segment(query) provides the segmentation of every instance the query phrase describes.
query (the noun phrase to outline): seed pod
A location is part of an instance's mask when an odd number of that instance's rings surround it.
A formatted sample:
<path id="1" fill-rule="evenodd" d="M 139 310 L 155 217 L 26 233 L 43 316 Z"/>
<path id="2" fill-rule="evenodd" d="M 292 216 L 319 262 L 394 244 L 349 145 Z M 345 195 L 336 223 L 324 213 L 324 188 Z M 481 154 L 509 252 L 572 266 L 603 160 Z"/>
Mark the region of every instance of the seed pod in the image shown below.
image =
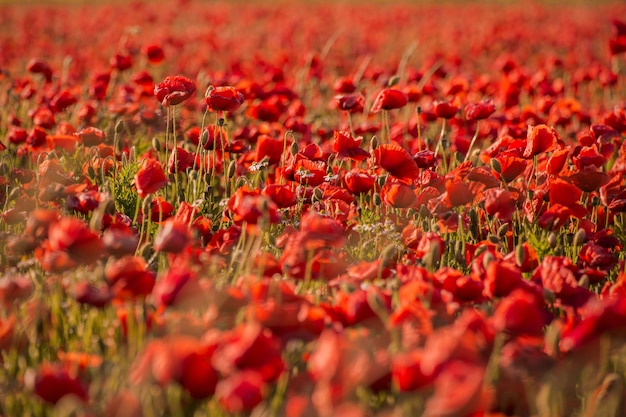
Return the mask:
<path id="1" fill-rule="evenodd" d="M 299 151 L 299 147 L 297 143 L 297 142 L 293 141 L 290 147 L 290 152 L 292 156 L 295 156 Z"/>
<path id="2" fill-rule="evenodd" d="M 162 148 L 161 144 L 157 137 L 153 137 L 152 140 L 152 147 L 158 152 L 159 152 L 163 149 Z"/>
<path id="3" fill-rule="evenodd" d="M 487 270 L 491 262 L 495 261 L 495 257 L 494 256 L 490 251 L 486 252 L 482 259 L 483 267 Z"/>
<path id="4" fill-rule="evenodd" d="M 465 246 L 463 241 L 459 240 L 457 240 L 454 247 L 455 260 L 460 264 L 465 265 Z"/>
<path id="5" fill-rule="evenodd" d="M 149 215 L 150 211 L 151 213 L 152 205 L 152 199 L 148 196 L 143 200 L 142 207 L 142 212 L 144 215 L 144 217 Z"/>
<path id="6" fill-rule="evenodd" d="M 582 246 L 585 242 L 587 237 L 584 229 L 580 228 L 576 233 L 573 240 L 573 245 L 576 247 Z"/>
<path id="7" fill-rule="evenodd" d="M 494 171 L 499 174 L 501 174 L 502 170 L 501 164 L 500 163 L 497 159 L 493 158 L 492 158 L 490 162 L 491 162 L 491 166 Z"/>
<path id="8" fill-rule="evenodd" d="M 395 244 L 388 244 L 381 252 L 380 257 L 381 261 L 385 264 L 386 262 L 394 259 L 397 258 L 398 254 L 398 250 Z"/>
<path id="9" fill-rule="evenodd" d="M 322 201 L 323 199 L 323 192 L 319 187 L 315 187 L 313 191 L 312 200 L 312 202 Z"/>
<path id="10" fill-rule="evenodd" d="M 556 233 L 553 232 L 552 231 L 548 237 L 547 241 L 549 245 L 552 249 L 555 249 L 557 247 L 558 243 L 558 239 Z"/>
<path id="11" fill-rule="evenodd" d="M 390 77 L 387 83 L 388 88 L 389 87 L 392 87 L 398 84 L 400 80 L 400 76 L 396 75 L 392 75 L 394 76 Z"/>
<path id="12" fill-rule="evenodd" d="M 217 123 L 219 127 L 221 127 L 225 126 L 226 123 L 224 118 L 219 118 Z"/>
<path id="13" fill-rule="evenodd" d="M 377 137 L 375 136 L 374 135 L 371 139 L 370 143 L 372 150 L 376 150 L 378 148 L 379 142 Z"/>
<path id="14" fill-rule="evenodd" d="M 121 119 L 120 119 L 116 122 L 114 130 L 115 134 L 119 134 L 122 133 L 125 127 L 124 121 Z"/>
<path id="15" fill-rule="evenodd" d="M 206 146 L 208 142 L 209 134 L 208 130 L 205 129 L 202 133 L 200 137 L 200 144 L 203 148 L 204 147 Z"/>
<path id="16" fill-rule="evenodd" d="M 226 177 L 229 179 L 233 178 L 235 174 L 236 170 L 236 161 L 234 160 L 229 163 L 226 173 Z"/>
<path id="17" fill-rule="evenodd" d="M 526 252 L 523 245 L 519 244 L 520 245 L 517 245 L 515 249 L 515 253 L 516 265 L 520 268 L 524 263 L 526 255 Z"/>

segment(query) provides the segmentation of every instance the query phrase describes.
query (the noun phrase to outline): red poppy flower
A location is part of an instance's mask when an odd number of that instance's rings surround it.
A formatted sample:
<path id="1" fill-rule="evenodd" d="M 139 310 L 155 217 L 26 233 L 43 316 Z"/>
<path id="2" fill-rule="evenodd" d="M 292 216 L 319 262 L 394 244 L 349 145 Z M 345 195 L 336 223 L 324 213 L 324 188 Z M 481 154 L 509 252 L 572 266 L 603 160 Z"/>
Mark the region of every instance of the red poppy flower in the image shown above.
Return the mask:
<path id="1" fill-rule="evenodd" d="M 273 184 L 269 184 L 263 189 L 262 193 L 267 196 L 280 208 L 285 208 L 294 206 L 297 202 L 297 198 L 296 194 L 292 191 L 290 187 L 286 185 Z"/>
<path id="2" fill-rule="evenodd" d="M 189 98 L 196 91 L 196 85 L 192 80 L 184 76 L 176 75 L 178 76 L 168 76 L 160 83 L 155 85 L 154 90 L 154 94 L 159 102 L 165 107 L 178 105 Z"/>
<path id="3" fill-rule="evenodd" d="M 77 136 L 82 144 L 87 147 L 94 146 L 101 144 L 107 137 L 105 132 L 101 130 L 94 127 L 86 127 L 75 133 L 74 135 Z"/>
<path id="4" fill-rule="evenodd" d="M 243 104 L 245 99 L 242 93 L 238 92 L 236 88 L 228 86 L 221 86 L 210 89 L 207 94 L 205 100 L 210 111 L 225 111 L 232 112 L 238 109 Z"/>
<path id="5" fill-rule="evenodd" d="M 383 201 L 388 205 L 395 208 L 405 208 L 412 207 L 416 202 L 416 196 L 414 190 L 409 186 L 400 182 L 387 182 L 382 188 L 380 192 Z"/>
<path id="6" fill-rule="evenodd" d="M 196 163 L 195 154 L 184 149 L 185 148 L 177 147 L 170 155 L 168 162 L 168 172 L 171 174 L 178 173 L 182 173 L 189 169 L 193 168 Z"/>
<path id="7" fill-rule="evenodd" d="M 471 202 L 474 198 L 475 194 L 472 190 L 470 186 L 464 182 L 452 180 L 453 181 L 448 180 L 445 185 L 446 191 L 446 196 L 445 198 L 451 207 L 463 206 Z"/>
<path id="8" fill-rule="evenodd" d="M 26 68 L 29 72 L 38 74 L 42 74 L 45 78 L 47 83 L 52 81 L 52 76 L 53 72 L 51 68 L 48 63 L 40 59 L 32 58 L 27 64 Z"/>
<path id="9" fill-rule="evenodd" d="M 144 52 L 148 60 L 151 64 L 156 64 L 160 63 L 165 59 L 165 55 L 163 49 L 159 45 L 151 44 L 144 47 Z"/>
<path id="10" fill-rule="evenodd" d="M 354 194 L 366 193 L 372 190 L 374 186 L 375 182 L 375 177 L 363 170 L 354 169 L 346 173 L 343 178 L 345 185 L 348 190 Z"/>
<path id="11" fill-rule="evenodd" d="M 385 89 L 380 92 L 376 98 L 373 104 L 371 109 L 371 113 L 377 113 L 383 110 L 391 110 L 401 108 L 407 105 L 408 101 L 407 95 L 403 92 L 399 90 L 391 89 Z"/>
<path id="12" fill-rule="evenodd" d="M 408 152 L 400 146 L 395 144 L 382 144 L 374 152 L 374 156 L 377 163 L 379 165 L 393 176 L 406 183 L 410 183 L 419 177 L 420 171 L 416 163 Z"/>
<path id="13" fill-rule="evenodd" d="M 103 245 L 97 234 L 93 231 L 82 221 L 78 219 L 69 217 L 65 217 L 50 226 L 48 236 L 48 247 L 51 252 L 65 252 L 74 263 L 88 265 L 98 260 L 103 255 Z"/>
<path id="14" fill-rule="evenodd" d="M 182 223 L 173 219 L 170 219 L 162 224 L 158 232 L 155 237 L 154 246 L 155 251 L 159 252 L 178 253 L 185 249 L 190 240 L 188 224 Z"/>
<path id="15" fill-rule="evenodd" d="M 168 181 L 161 165 L 158 161 L 151 158 L 144 159 L 140 168 L 134 178 L 134 184 L 140 197 L 145 198 L 146 196 L 159 190 L 165 186 Z"/>
<path id="16" fill-rule="evenodd" d="M 293 171 L 293 177 L 295 181 L 301 184 L 313 187 L 320 185 L 324 182 L 324 178 L 327 174 L 326 172 L 327 166 L 325 162 L 321 161 L 314 161 L 306 159 L 301 159 L 296 162 Z"/>
<path id="17" fill-rule="evenodd" d="M 51 364 L 45 363 L 37 370 L 28 372 L 25 376 L 25 382 L 26 386 L 33 390 L 37 396 L 48 403 L 55 404 L 68 395 L 72 395 L 81 401 L 88 402 L 88 390 L 76 376 L 70 374 L 69 370 L 64 366 L 60 364 Z"/>
<path id="18" fill-rule="evenodd" d="M 340 159 L 348 158 L 357 161 L 361 161 L 371 156 L 370 153 L 360 147 L 362 137 L 353 138 L 348 132 L 342 131 L 334 131 L 334 136 L 333 151 L 337 153 L 337 157 Z"/>
<path id="19" fill-rule="evenodd" d="M 603 172 L 592 169 L 587 169 L 574 173 L 566 178 L 567 180 L 581 190 L 588 193 L 599 190 L 602 187 L 610 182 L 610 176 Z"/>
<path id="20" fill-rule="evenodd" d="M 215 392 L 215 397 L 222 408 L 229 413 L 249 413 L 262 401 L 267 389 L 266 385 L 259 372 L 252 370 L 247 370 L 230 375 L 218 383 Z"/>
<path id="21" fill-rule="evenodd" d="M 446 119 L 450 119 L 454 117 L 459 110 L 458 104 L 457 106 L 455 102 L 451 101 L 435 101 L 433 104 L 434 109 L 433 109 L 436 116 L 442 118 Z"/>
<path id="22" fill-rule="evenodd" d="M 269 165 L 271 165 L 280 162 L 285 145 L 284 141 L 279 139 L 272 139 L 269 135 L 263 134 L 258 137 L 256 144 L 256 152 L 255 161 L 258 162 L 262 161 L 265 157 Z"/>
<path id="23" fill-rule="evenodd" d="M 485 119 L 492 115 L 495 111 L 495 106 L 492 100 L 488 99 L 477 103 L 470 103 L 466 105 L 465 109 L 466 119 L 469 121 Z"/>
<path id="24" fill-rule="evenodd" d="M 250 369 L 256 370 L 265 382 L 274 382 L 279 378 L 285 367 L 281 354 L 279 340 L 267 329 L 262 328 L 259 323 L 247 323 L 234 329 L 231 333 L 227 334 L 215 353 L 213 366 L 224 375 L 229 375 L 243 370 Z"/>
<path id="25" fill-rule="evenodd" d="M 487 214 L 504 221 L 509 221 L 516 208 L 517 201 L 514 195 L 510 191 L 502 189 L 490 189 L 483 192 L 484 198 L 485 210 Z"/>
<path id="26" fill-rule="evenodd" d="M 344 95 L 336 96 L 335 100 L 339 109 L 351 113 L 361 113 L 364 109 L 365 98 L 360 94 L 355 95 Z"/>
<path id="27" fill-rule="evenodd" d="M 112 291 L 116 298 L 121 300 L 145 297 L 151 293 L 155 282 L 155 274 L 149 270 L 146 261 L 142 258 L 134 256 L 126 256 L 108 265 L 105 271 L 105 275 Z"/>
<path id="28" fill-rule="evenodd" d="M 527 134 L 527 143 L 523 155 L 526 158 L 531 158 L 542 153 L 554 150 L 557 143 L 557 134 L 555 130 L 546 125 L 538 125 L 536 126 L 529 126 Z"/>

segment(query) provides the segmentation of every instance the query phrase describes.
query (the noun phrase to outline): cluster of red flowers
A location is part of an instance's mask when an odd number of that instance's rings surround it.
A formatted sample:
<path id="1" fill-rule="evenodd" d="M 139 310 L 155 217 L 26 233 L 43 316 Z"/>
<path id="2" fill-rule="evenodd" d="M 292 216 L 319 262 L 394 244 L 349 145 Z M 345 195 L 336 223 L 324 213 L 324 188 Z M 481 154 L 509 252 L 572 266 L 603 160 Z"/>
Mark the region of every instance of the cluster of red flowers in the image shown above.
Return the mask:
<path id="1" fill-rule="evenodd" d="M 547 7 L 537 5 L 509 6 L 496 13 L 484 7 L 381 5 L 248 6 L 183 2 L 157 8 L 141 3 L 142 17 L 128 12 L 130 6 L 92 6 L 74 9 L 5 7 L 0 34 L 0 394 L 10 399 L 0 415 L 24 411 L 35 396 L 48 407 L 74 397 L 79 415 L 141 416 L 149 405 L 155 415 L 192 415 L 195 411 L 326 417 L 336 415 L 513 416 L 626 414 L 626 372 L 620 355 L 626 347 L 626 100 L 626 22 L 611 18 L 625 12 L 623 5 Z"/>

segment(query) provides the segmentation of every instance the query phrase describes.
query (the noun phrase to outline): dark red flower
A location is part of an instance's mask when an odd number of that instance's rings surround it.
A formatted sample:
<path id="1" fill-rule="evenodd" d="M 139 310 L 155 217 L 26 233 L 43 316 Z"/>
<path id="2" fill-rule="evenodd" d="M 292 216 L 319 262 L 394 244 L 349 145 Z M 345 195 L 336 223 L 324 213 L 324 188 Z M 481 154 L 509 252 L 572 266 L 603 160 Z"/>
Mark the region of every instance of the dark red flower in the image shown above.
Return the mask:
<path id="1" fill-rule="evenodd" d="M 377 113 L 383 110 L 391 110 L 401 108 L 407 105 L 408 101 L 408 96 L 403 92 L 399 90 L 391 89 L 384 89 L 379 93 L 374 102 L 371 109 L 371 113 Z"/>
<path id="2" fill-rule="evenodd" d="M 52 76 L 53 72 L 51 68 L 48 63 L 40 59 L 33 58 L 27 64 L 26 68 L 29 72 L 34 73 L 42 74 L 45 78 L 47 83 L 52 81 Z"/>
<path id="3" fill-rule="evenodd" d="M 339 109 L 351 113 L 361 113 L 364 109 L 365 99 L 363 95 L 359 94 L 353 95 L 344 95 L 336 96 L 335 100 Z"/>
<path id="4" fill-rule="evenodd" d="M 232 112 L 238 109 L 243 104 L 245 99 L 242 93 L 239 92 L 236 88 L 228 86 L 222 86 L 209 89 L 209 90 L 205 98 L 209 111 L 225 111 Z"/>
<path id="5" fill-rule="evenodd" d="M 144 52 L 148 60 L 151 64 L 156 64 L 160 63 L 165 59 L 165 55 L 163 49 L 159 45 L 151 44 L 144 47 Z"/>
<path id="6" fill-rule="evenodd" d="M 176 75 L 178 76 L 167 76 L 162 82 L 155 85 L 154 90 L 154 94 L 157 99 L 165 107 L 178 105 L 189 98 L 196 91 L 196 85 L 192 80 L 184 76 Z"/>
<path id="7" fill-rule="evenodd" d="M 25 379 L 26 386 L 34 391 L 37 396 L 48 403 L 55 404 L 64 397 L 71 394 L 81 401 L 87 402 L 89 397 L 87 389 L 80 380 L 61 364 L 52 364 L 44 363 L 37 371 L 33 370 L 26 374 Z"/>
<path id="8" fill-rule="evenodd" d="M 148 195 L 157 191 L 167 184 L 168 180 L 161 165 L 156 159 L 149 158 L 144 159 L 140 168 L 134 178 L 134 184 L 140 197 L 144 198 Z"/>

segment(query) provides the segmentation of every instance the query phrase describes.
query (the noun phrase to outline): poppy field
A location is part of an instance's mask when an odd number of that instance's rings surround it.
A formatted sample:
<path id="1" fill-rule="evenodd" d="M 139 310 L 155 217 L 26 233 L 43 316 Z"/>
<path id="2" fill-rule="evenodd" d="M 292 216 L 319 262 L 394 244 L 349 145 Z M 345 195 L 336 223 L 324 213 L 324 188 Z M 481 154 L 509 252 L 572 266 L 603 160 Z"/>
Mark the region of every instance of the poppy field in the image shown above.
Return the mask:
<path id="1" fill-rule="evenodd" d="M 196 416 L 383 417 L 626 416 L 626 19 L 626 5 L 619 2 L 546 4 L 539 2 L 482 3 L 322 2 L 180 2 L 0 6 L 0 417 L 32 416 L 119 417 Z"/>

